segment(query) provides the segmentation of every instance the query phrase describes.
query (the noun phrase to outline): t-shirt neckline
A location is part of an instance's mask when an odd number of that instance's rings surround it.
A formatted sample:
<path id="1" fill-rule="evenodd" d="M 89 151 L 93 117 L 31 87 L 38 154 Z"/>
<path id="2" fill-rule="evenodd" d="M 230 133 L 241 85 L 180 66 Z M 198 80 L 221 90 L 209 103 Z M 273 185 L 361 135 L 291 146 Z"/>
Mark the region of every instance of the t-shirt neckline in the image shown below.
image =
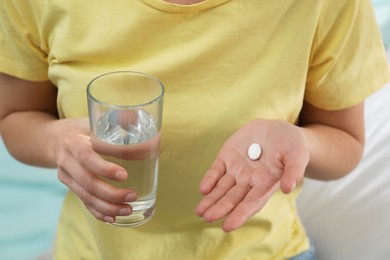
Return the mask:
<path id="1" fill-rule="evenodd" d="M 167 12 L 178 13 L 182 13 L 197 12 L 212 8 L 223 4 L 231 0 L 205 0 L 201 2 L 194 4 L 188 5 L 184 5 L 172 3 L 167 2 L 163 0 L 142 0 L 143 2 L 152 7 L 161 11 Z"/>

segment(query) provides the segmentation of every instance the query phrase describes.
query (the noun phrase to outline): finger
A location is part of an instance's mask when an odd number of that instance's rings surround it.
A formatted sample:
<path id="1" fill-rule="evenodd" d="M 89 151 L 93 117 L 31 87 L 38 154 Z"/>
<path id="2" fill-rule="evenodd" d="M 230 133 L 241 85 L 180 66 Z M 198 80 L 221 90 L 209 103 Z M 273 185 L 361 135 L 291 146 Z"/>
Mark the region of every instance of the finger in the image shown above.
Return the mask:
<path id="1" fill-rule="evenodd" d="M 122 206 L 118 213 L 112 214 L 108 214 L 108 215 L 99 211 L 93 207 L 89 205 L 84 203 L 85 206 L 96 219 L 104 222 L 113 223 L 115 222 L 116 216 L 128 216 L 132 214 L 132 208 L 128 205 L 126 205 Z"/>
<path id="2" fill-rule="evenodd" d="M 127 204 L 108 204 L 107 202 L 97 199 L 92 199 L 94 200 L 87 201 L 83 201 L 84 204 L 87 209 L 98 219 L 103 221 L 110 222 L 109 218 L 105 218 L 110 216 L 113 220 L 116 216 L 127 216 L 131 215 L 132 211 L 131 205 Z"/>
<path id="3" fill-rule="evenodd" d="M 230 189 L 216 204 L 212 206 L 203 214 L 203 218 L 208 222 L 211 222 L 220 219 L 224 218 L 227 215 L 244 199 L 248 192 L 249 192 L 250 188 L 248 185 L 236 185 Z"/>
<path id="4" fill-rule="evenodd" d="M 250 218 L 262 209 L 272 195 L 278 187 L 278 185 L 274 185 L 273 187 L 260 187 L 252 188 L 244 199 L 226 218 L 223 223 L 222 227 L 225 232 L 229 232 L 236 229 L 242 225 Z"/>
<path id="5" fill-rule="evenodd" d="M 296 155 L 300 153 L 295 153 L 293 156 L 290 152 L 290 155 L 285 157 L 284 164 L 285 162 L 284 172 L 282 176 L 281 181 L 280 187 L 283 193 L 287 194 L 291 192 L 295 189 L 296 185 L 303 180 L 304 175 L 308 160 L 302 153 L 301 157 Z"/>
<path id="6" fill-rule="evenodd" d="M 285 168 L 284 173 L 282 177 L 280 186 L 283 193 L 287 194 L 293 191 L 295 188 L 298 182 L 299 176 L 298 176 L 300 168 L 291 166 L 287 168 Z"/>
<path id="7" fill-rule="evenodd" d="M 101 198 L 101 199 L 115 203 L 130 202 L 136 200 L 137 196 L 135 191 L 131 189 L 123 189 L 117 188 L 109 184 L 105 181 L 89 171 L 73 160 L 69 160 L 63 167 L 59 167 L 62 171 L 58 173 L 64 173 L 65 175 L 69 175 L 72 179 L 67 179 L 69 183 L 66 184 L 72 185 L 72 182 L 76 182 L 80 186 L 94 196 Z"/>
<path id="8" fill-rule="evenodd" d="M 132 211 L 130 206 L 128 204 L 120 203 L 112 203 L 99 198 L 90 193 L 82 187 L 76 182 L 72 180 L 71 176 L 63 171 L 64 170 L 59 170 L 59 179 L 69 187 L 82 201 L 86 207 L 97 219 L 107 221 L 104 217 L 109 216 L 123 216 L 130 215 Z"/>
<path id="9" fill-rule="evenodd" d="M 225 175 L 226 171 L 226 167 L 223 161 L 218 159 L 217 159 L 206 173 L 200 184 L 199 189 L 200 193 L 204 195 L 208 194 L 215 186 L 220 179 Z"/>
<path id="10" fill-rule="evenodd" d="M 96 219 L 104 222 L 110 223 L 114 223 L 116 218 L 114 217 L 116 216 L 107 216 L 100 212 L 99 212 L 92 208 L 87 208 Z"/>
<path id="11" fill-rule="evenodd" d="M 196 214 L 199 216 L 203 216 L 204 213 L 212 206 L 218 201 L 236 184 L 235 181 L 234 177 L 233 177 L 229 175 L 225 175 L 224 177 L 219 180 L 217 184 L 212 190 L 212 191 L 203 198 L 196 208 Z"/>
<path id="12" fill-rule="evenodd" d="M 84 168 L 100 176 L 104 177 L 108 179 L 113 180 L 123 181 L 127 179 L 127 174 L 126 170 L 122 167 L 116 164 L 110 162 L 104 159 L 98 154 L 89 146 L 83 146 L 78 149 L 72 153 L 73 157 L 77 159 L 80 165 Z"/>

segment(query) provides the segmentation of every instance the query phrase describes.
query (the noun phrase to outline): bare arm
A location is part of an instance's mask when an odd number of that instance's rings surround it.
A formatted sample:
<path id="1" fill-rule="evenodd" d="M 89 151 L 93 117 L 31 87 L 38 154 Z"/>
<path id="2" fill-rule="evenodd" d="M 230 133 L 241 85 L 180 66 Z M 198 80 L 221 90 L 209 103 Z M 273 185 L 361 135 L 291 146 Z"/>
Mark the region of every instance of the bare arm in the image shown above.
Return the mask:
<path id="1" fill-rule="evenodd" d="M 305 176 L 310 178 L 322 180 L 331 180 L 343 177 L 355 168 L 361 159 L 363 153 L 365 140 L 364 121 L 364 103 L 343 110 L 333 111 L 322 110 L 305 103 L 300 116 L 300 123 L 309 149 L 310 159 L 306 171 Z"/>
<path id="2" fill-rule="evenodd" d="M 97 219 L 112 223 L 117 215 L 129 215 L 131 211 L 131 206 L 122 203 L 136 200 L 136 195 L 133 190 L 116 188 L 103 181 L 99 176 L 118 181 L 123 181 L 128 177 L 124 168 L 104 160 L 93 151 L 89 136 L 88 118 L 72 119 L 58 119 L 56 107 L 56 88 L 49 82 L 30 82 L 2 74 L 0 74 L 0 130 L 4 141 L 11 154 L 20 161 L 32 165 L 58 168 L 58 178 L 74 192 L 84 203 L 87 208 Z"/>
<path id="3" fill-rule="evenodd" d="M 57 94 L 57 89 L 49 81 L 41 82 L 32 82 L 22 80 L 0 73 L 0 131 L 3 139 L 10 153 L 17 159 L 25 163 L 38 166 L 51 167 L 55 167 L 54 149 L 52 139 L 53 131 L 50 129 L 56 124 L 53 124 L 57 118 L 56 98 Z"/>

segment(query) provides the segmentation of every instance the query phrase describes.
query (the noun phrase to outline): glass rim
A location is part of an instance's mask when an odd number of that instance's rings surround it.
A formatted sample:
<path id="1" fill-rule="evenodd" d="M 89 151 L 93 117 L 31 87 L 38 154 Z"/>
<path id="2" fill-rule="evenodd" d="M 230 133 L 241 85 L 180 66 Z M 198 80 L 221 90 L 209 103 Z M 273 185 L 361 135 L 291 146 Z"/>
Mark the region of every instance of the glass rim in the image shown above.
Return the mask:
<path id="1" fill-rule="evenodd" d="M 118 71 L 113 71 L 104 73 L 97 76 L 92 79 L 88 84 L 86 90 L 88 99 L 92 100 L 98 104 L 103 105 L 109 107 L 122 108 L 120 109 L 142 107 L 155 103 L 159 102 L 163 97 L 165 92 L 165 88 L 164 85 L 159 78 L 144 72 L 128 70 L 122 70 Z M 103 77 L 108 75 L 115 74 L 119 74 L 121 73 L 125 73 L 143 76 L 150 79 L 155 81 L 160 88 L 161 90 L 160 94 L 155 98 L 150 101 L 143 103 L 135 105 L 119 105 L 109 104 L 100 100 L 96 99 L 90 92 L 90 90 L 94 82 Z"/>

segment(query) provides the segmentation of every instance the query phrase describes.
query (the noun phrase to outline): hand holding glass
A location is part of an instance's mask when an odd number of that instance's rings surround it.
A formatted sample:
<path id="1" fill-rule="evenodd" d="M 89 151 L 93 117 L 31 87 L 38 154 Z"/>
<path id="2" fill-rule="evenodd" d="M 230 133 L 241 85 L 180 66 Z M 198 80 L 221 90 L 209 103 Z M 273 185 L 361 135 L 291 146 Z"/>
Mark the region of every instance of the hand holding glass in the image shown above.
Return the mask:
<path id="1" fill-rule="evenodd" d="M 125 188 L 130 188 L 136 191 L 138 196 L 137 201 L 129 203 L 133 210 L 130 216 L 117 216 L 113 225 L 122 226 L 138 226 L 148 221 L 154 215 L 157 189 L 160 146 L 160 132 L 161 128 L 164 86 L 157 78 L 143 73 L 131 71 L 118 71 L 104 74 L 92 80 L 87 88 L 89 116 L 93 149 L 105 159 L 122 166 L 127 170 L 128 176 L 127 180 L 123 182 L 118 182 L 110 180 L 105 180 L 116 187 Z"/>

